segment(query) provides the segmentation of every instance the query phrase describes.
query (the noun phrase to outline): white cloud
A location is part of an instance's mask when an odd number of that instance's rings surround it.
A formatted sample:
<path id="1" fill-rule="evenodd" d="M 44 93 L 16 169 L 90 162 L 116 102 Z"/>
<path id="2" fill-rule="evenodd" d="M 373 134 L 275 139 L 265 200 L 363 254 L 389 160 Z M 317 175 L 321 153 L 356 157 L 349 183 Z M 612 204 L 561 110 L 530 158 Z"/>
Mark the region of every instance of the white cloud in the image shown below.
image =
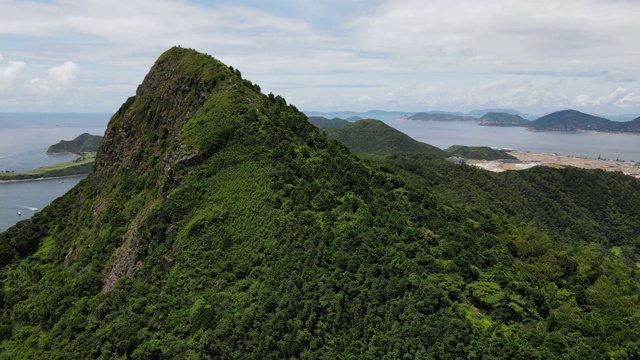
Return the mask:
<path id="1" fill-rule="evenodd" d="M 14 100 L 20 98 L 28 102 L 38 102 L 42 100 L 36 97 L 44 96 L 48 97 L 53 96 L 62 96 L 75 87 L 77 78 L 79 72 L 79 68 L 74 62 L 66 62 L 61 65 L 49 68 L 46 77 L 34 77 L 29 79 L 28 72 L 29 70 L 26 62 L 9 60 L 4 64 L 4 58 L 0 53 L 0 94 L 8 95 Z"/>
<path id="2" fill-rule="evenodd" d="M 489 90 L 504 88 L 507 88 L 512 86 L 515 84 L 515 80 L 506 79 L 502 79 L 500 80 L 492 81 L 492 82 L 481 85 L 478 89 L 482 91 Z"/>
<path id="3" fill-rule="evenodd" d="M 362 97 L 358 97 L 356 101 L 359 103 L 370 103 L 372 99 L 368 96 L 360 96 Z"/>
<path id="4" fill-rule="evenodd" d="M 76 82 L 77 76 L 80 70 L 76 64 L 72 62 L 66 62 L 59 66 L 55 66 L 49 69 L 47 77 L 43 78 L 34 78 L 29 81 L 29 89 L 33 92 L 38 94 L 47 96 L 65 93 L 74 87 Z"/>
<path id="5" fill-rule="evenodd" d="M 3 57 L 0 53 L 0 94 L 4 93 L 9 92 L 16 87 L 16 85 L 20 80 L 26 66 L 26 63 L 18 61 L 9 60 L 6 65 L 3 62 Z"/>
<path id="6" fill-rule="evenodd" d="M 572 0 L 560 2 L 551 0 L 533 1 L 496 0 L 491 2 L 471 0 L 446 1 L 436 0 L 425 2 L 421 0 L 394 0 L 385 2 L 373 15 L 358 17 L 351 25 L 362 48 L 381 50 L 399 55 L 397 59 L 414 68 L 446 69 L 464 72 L 485 69 L 493 71 L 568 71 L 599 71 L 604 66 L 610 66 L 612 57 L 621 65 L 636 66 L 632 64 L 640 51 L 634 44 L 634 37 L 638 30 L 638 25 L 634 18 L 634 11 L 640 11 L 640 3 L 608 3 L 591 0 Z M 468 58 L 456 57 L 462 49 L 473 49 L 472 57 Z M 439 57 L 432 55 L 437 50 Z"/>
<path id="7" fill-rule="evenodd" d="M 244 76 L 257 83 L 266 91 L 280 94 L 291 100 L 304 98 L 305 106 L 320 110 L 332 103 L 346 108 L 359 105 L 360 90 L 348 87 L 325 89 L 321 84 L 380 84 L 379 88 L 367 92 L 370 105 L 421 107 L 425 104 L 512 104 L 516 106 L 571 105 L 580 94 L 604 94 L 605 82 L 629 82 L 640 72 L 640 47 L 635 45 L 640 26 L 635 16 L 640 10 L 640 2 L 628 1 L 577 0 L 555 1 L 494 0 L 490 2 L 473 0 L 418 0 L 332 1 L 322 0 L 271 2 L 218 0 L 209 2 L 182 0 L 88 0 L 80 3 L 72 0 L 27 1 L 0 0 L 0 33 L 11 44 L 14 35 L 20 35 L 19 46 L 2 48 L 4 55 L 23 60 L 38 73 L 28 73 L 24 63 L 0 62 L 0 90 L 6 93 L 28 78 L 31 93 L 50 96 L 83 86 L 77 93 L 97 97 L 96 102 L 110 101 L 102 110 L 114 109 L 133 92 L 159 54 L 173 45 L 195 48 L 241 70 Z M 588 80 L 571 87 L 539 85 L 551 77 Z M 68 58 L 82 64 L 82 82 L 78 82 L 79 71 L 70 66 L 58 68 L 59 73 L 44 73 L 51 64 L 63 64 Z M 609 106 L 635 104 L 634 95 L 620 97 Z M 466 75 L 475 81 L 459 80 Z M 389 91 L 397 95 L 390 98 L 385 96 Z M 8 82 L 10 69 L 15 74 Z"/>
<path id="8" fill-rule="evenodd" d="M 591 96 L 584 94 L 580 94 L 573 100 L 572 104 L 583 107 L 590 106 L 594 105 L 593 104 L 593 100 Z"/>
<path id="9" fill-rule="evenodd" d="M 629 108 L 640 104 L 640 95 L 637 95 L 628 88 L 619 87 L 611 93 L 607 95 L 597 98 L 594 102 L 594 106 L 613 106 L 621 108 Z"/>

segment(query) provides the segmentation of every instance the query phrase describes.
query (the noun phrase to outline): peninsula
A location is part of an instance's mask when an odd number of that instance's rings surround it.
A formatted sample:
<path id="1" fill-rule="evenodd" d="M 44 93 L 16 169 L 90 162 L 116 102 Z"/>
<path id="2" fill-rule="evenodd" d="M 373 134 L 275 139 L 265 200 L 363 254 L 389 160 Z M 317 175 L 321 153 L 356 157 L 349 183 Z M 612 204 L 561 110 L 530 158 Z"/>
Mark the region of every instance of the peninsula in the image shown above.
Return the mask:
<path id="1" fill-rule="evenodd" d="M 89 152 L 91 153 L 86 153 L 73 160 L 49 166 L 42 167 L 25 172 L 4 172 L 0 173 L 0 183 L 5 182 L 34 181 L 55 178 L 73 177 L 75 176 L 86 175 L 91 172 L 95 158 L 96 152 Z"/>
<path id="2" fill-rule="evenodd" d="M 96 153 L 100 142 L 103 136 L 92 135 L 88 133 L 84 133 L 70 141 L 62 140 L 58 143 L 50 146 L 46 153 L 50 155 L 59 154 L 67 154 L 78 157 L 76 159 L 49 166 L 42 167 L 25 172 L 18 173 L 9 171 L 0 172 L 0 182 L 6 182 L 29 181 L 85 175 L 92 171 Z"/>

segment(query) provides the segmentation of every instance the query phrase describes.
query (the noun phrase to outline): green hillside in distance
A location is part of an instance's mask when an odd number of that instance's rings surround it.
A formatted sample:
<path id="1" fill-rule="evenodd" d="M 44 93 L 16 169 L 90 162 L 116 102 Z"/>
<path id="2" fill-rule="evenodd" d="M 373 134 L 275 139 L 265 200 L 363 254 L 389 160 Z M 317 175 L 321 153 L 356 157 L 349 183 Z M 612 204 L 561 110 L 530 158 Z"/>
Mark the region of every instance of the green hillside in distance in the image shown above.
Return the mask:
<path id="1" fill-rule="evenodd" d="M 639 133 L 640 133 L 640 117 L 639 117 L 627 122 L 622 122 L 619 126 L 620 131 L 626 132 Z"/>
<path id="2" fill-rule="evenodd" d="M 449 156 L 454 157 L 469 159 L 486 160 L 501 160 L 508 159 L 513 160 L 518 159 L 505 151 L 494 149 L 490 147 L 486 146 L 478 147 L 473 147 L 458 145 L 454 145 L 444 150 Z"/>
<path id="3" fill-rule="evenodd" d="M 511 115 L 526 115 L 514 109 L 494 108 L 489 108 L 491 109 L 473 110 L 467 113 L 468 116 L 471 116 L 476 118 L 480 118 L 489 113 L 503 113 Z"/>
<path id="4" fill-rule="evenodd" d="M 342 119 L 336 117 L 336 118 L 329 119 L 324 117 L 316 116 L 308 116 L 308 121 L 317 127 L 321 129 L 326 128 L 337 128 L 342 127 L 349 126 L 352 122 Z"/>
<path id="5" fill-rule="evenodd" d="M 420 112 L 413 115 L 406 117 L 407 120 L 422 121 L 445 121 L 449 122 L 454 121 L 476 121 L 476 118 L 459 113 L 457 114 L 453 113 L 431 112 Z"/>
<path id="6" fill-rule="evenodd" d="M 619 122 L 613 121 L 600 117 L 587 114 L 574 110 L 563 110 L 546 115 L 535 120 L 530 123 L 529 128 L 541 131 L 594 131 L 617 132 L 623 132 L 640 133 L 640 120 L 638 119 L 626 122 Z"/>
<path id="7" fill-rule="evenodd" d="M 161 55 L 133 95 L 113 115 L 98 149 L 94 170 L 72 190 L 30 218 L 0 234 L 0 359 L 318 359 L 327 358 L 400 359 L 569 359 L 639 358 L 638 286 L 639 184 L 634 178 L 600 172 L 548 169 L 518 172 L 526 177 L 513 182 L 470 167 L 450 164 L 428 152 L 380 152 L 384 165 L 361 160 L 309 122 L 306 116 L 279 96 L 264 93 L 238 71 L 196 50 L 173 47 Z M 383 127 L 376 121 L 363 122 L 374 134 Z"/>
<path id="8" fill-rule="evenodd" d="M 478 119 L 478 124 L 486 126 L 528 126 L 531 122 L 527 120 L 516 114 L 501 113 L 495 112 L 488 112 Z"/>
<path id="9" fill-rule="evenodd" d="M 69 141 L 63 140 L 56 144 L 50 146 L 47 151 L 47 154 L 60 154 L 67 153 L 80 154 L 88 152 L 96 152 L 100 142 L 103 136 L 93 135 L 87 133 L 83 133 L 74 139 Z"/>
<path id="10" fill-rule="evenodd" d="M 436 157 L 443 158 L 447 155 L 439 148 L 419 142 L 379 120 L 367 119 L 360 120 L 345 127 L 337 128 L 327 128 L 323 129 L 329 138 L 336 140 L 345 145 L 353 154 L 374 153 L 392 151 L 411 152 L 428 153 Z"/>

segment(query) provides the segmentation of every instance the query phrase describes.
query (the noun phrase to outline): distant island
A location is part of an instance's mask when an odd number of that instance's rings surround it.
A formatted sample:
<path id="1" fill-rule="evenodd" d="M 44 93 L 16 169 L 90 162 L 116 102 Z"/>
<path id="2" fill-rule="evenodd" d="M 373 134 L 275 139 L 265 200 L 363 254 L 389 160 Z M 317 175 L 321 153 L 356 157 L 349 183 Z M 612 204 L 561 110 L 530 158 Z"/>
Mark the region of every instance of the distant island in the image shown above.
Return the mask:
<path id="1" fill-rule="evenodd" d="M 543 131 L 593 131 L 610 132 L 633 133 L 640 133 L 640 116 L 632 121 L 622 122 L 611 121 L 605 118 L 587 114 L 574 110 L 563 110 L 543 116 L 531 122 L 528 128 L 532 130 Z"/>
<path id="2" fill-rule="evenodd" d="M 488 126 L 527 126 L 531 124 L 531 122 L 516 114 L 512 114 L 499 112 L 490 112 L 483 115 L 477 122 L 479 125 Z"/>
<path id="3" fill-rule="evenodd" d="M 468 121 L 476 121 L 477 119 L 473 117 L 465 115 L 461 113 L 453 113 L 437 112 L 420 112 L 410 116 L 401 118 L 407 120 L 430 121 L 445 121 L 449 122 Z"/>
<path id="4" fill-rule="evenodd" d="M 89 174 L 92 170 L 97 150 L 102 136 L 98 136 L 85 133 L 70 141 L 63 140 L 56 144 L 49 147 L 46 153 L 50 155 L 59 154 L 70 154 L 78 157 L 73 160 L 49 166 L 37 168 L 26 172 L 0 171 L 0 182 L 6 182 L 29 181 L 85 175 Z"/>
<path id="5" fill-rule="evenodd" d="M 533 121 L 529 121 L 518 114 L 502 112 L 489 112 L 483 115 L 479 118 L 475 118 L 465 114 L 438 112 L 437 111 L 427 112 L 420 112 L 413 115 L 400 117 L 402 120 L 425 121 L 475 121 L 477 124 L 485 126 L 515 126 L 526 127 L 530 130 L 535 131 L 564 131 L 568 132 L 581 131 L 615 132 L 620 133 L 640 133 L 640 117 L 630 121 L 623 122 L 610 120 L 603 117 L 592 115 L 569 109 L 560 111 L 545 115 Z"/>
<path id="6" fill-rule="evenodd" d="M 74 139 L 69 141 L 63 140 L 56 144 L 50 146 L 47 151 L 46 154 L 72 154 L 80 156 L 85 153 L 96 152 L 98 149 L 102 136 L 94 135 L 87 133 L 83 133 Z"/>

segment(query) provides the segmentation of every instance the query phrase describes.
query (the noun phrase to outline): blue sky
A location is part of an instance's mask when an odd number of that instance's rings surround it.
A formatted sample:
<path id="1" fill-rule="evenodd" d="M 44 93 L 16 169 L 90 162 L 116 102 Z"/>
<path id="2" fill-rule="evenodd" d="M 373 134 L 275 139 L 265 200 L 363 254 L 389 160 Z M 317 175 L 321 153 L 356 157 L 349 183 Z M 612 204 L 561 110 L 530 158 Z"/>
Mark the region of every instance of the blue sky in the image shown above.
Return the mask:
<path id="1" fill-rule="evenodd" d="M 372 109 L 416 111 L 440 110 L 459 111 L 488 108 L 512 108 L 534 114 L 570 108 L 601 115 L 640 113 L 640 47 L 635 39 L 640 32 L 640 1 L 630 0 L 491 0 L 381 0 L 231 1 L 183 0 L 54 0 L 42 1 L 0 0 L 0 111 L 78 111 L 114 112 L 134 92 L 157 57 L 173 45 L 195 48 L 241 70 L 244 77 L 260 85 L 263 91 L 279 94 L 302 110 L 331 111 L 345 110 L 364 111 Z"/>

